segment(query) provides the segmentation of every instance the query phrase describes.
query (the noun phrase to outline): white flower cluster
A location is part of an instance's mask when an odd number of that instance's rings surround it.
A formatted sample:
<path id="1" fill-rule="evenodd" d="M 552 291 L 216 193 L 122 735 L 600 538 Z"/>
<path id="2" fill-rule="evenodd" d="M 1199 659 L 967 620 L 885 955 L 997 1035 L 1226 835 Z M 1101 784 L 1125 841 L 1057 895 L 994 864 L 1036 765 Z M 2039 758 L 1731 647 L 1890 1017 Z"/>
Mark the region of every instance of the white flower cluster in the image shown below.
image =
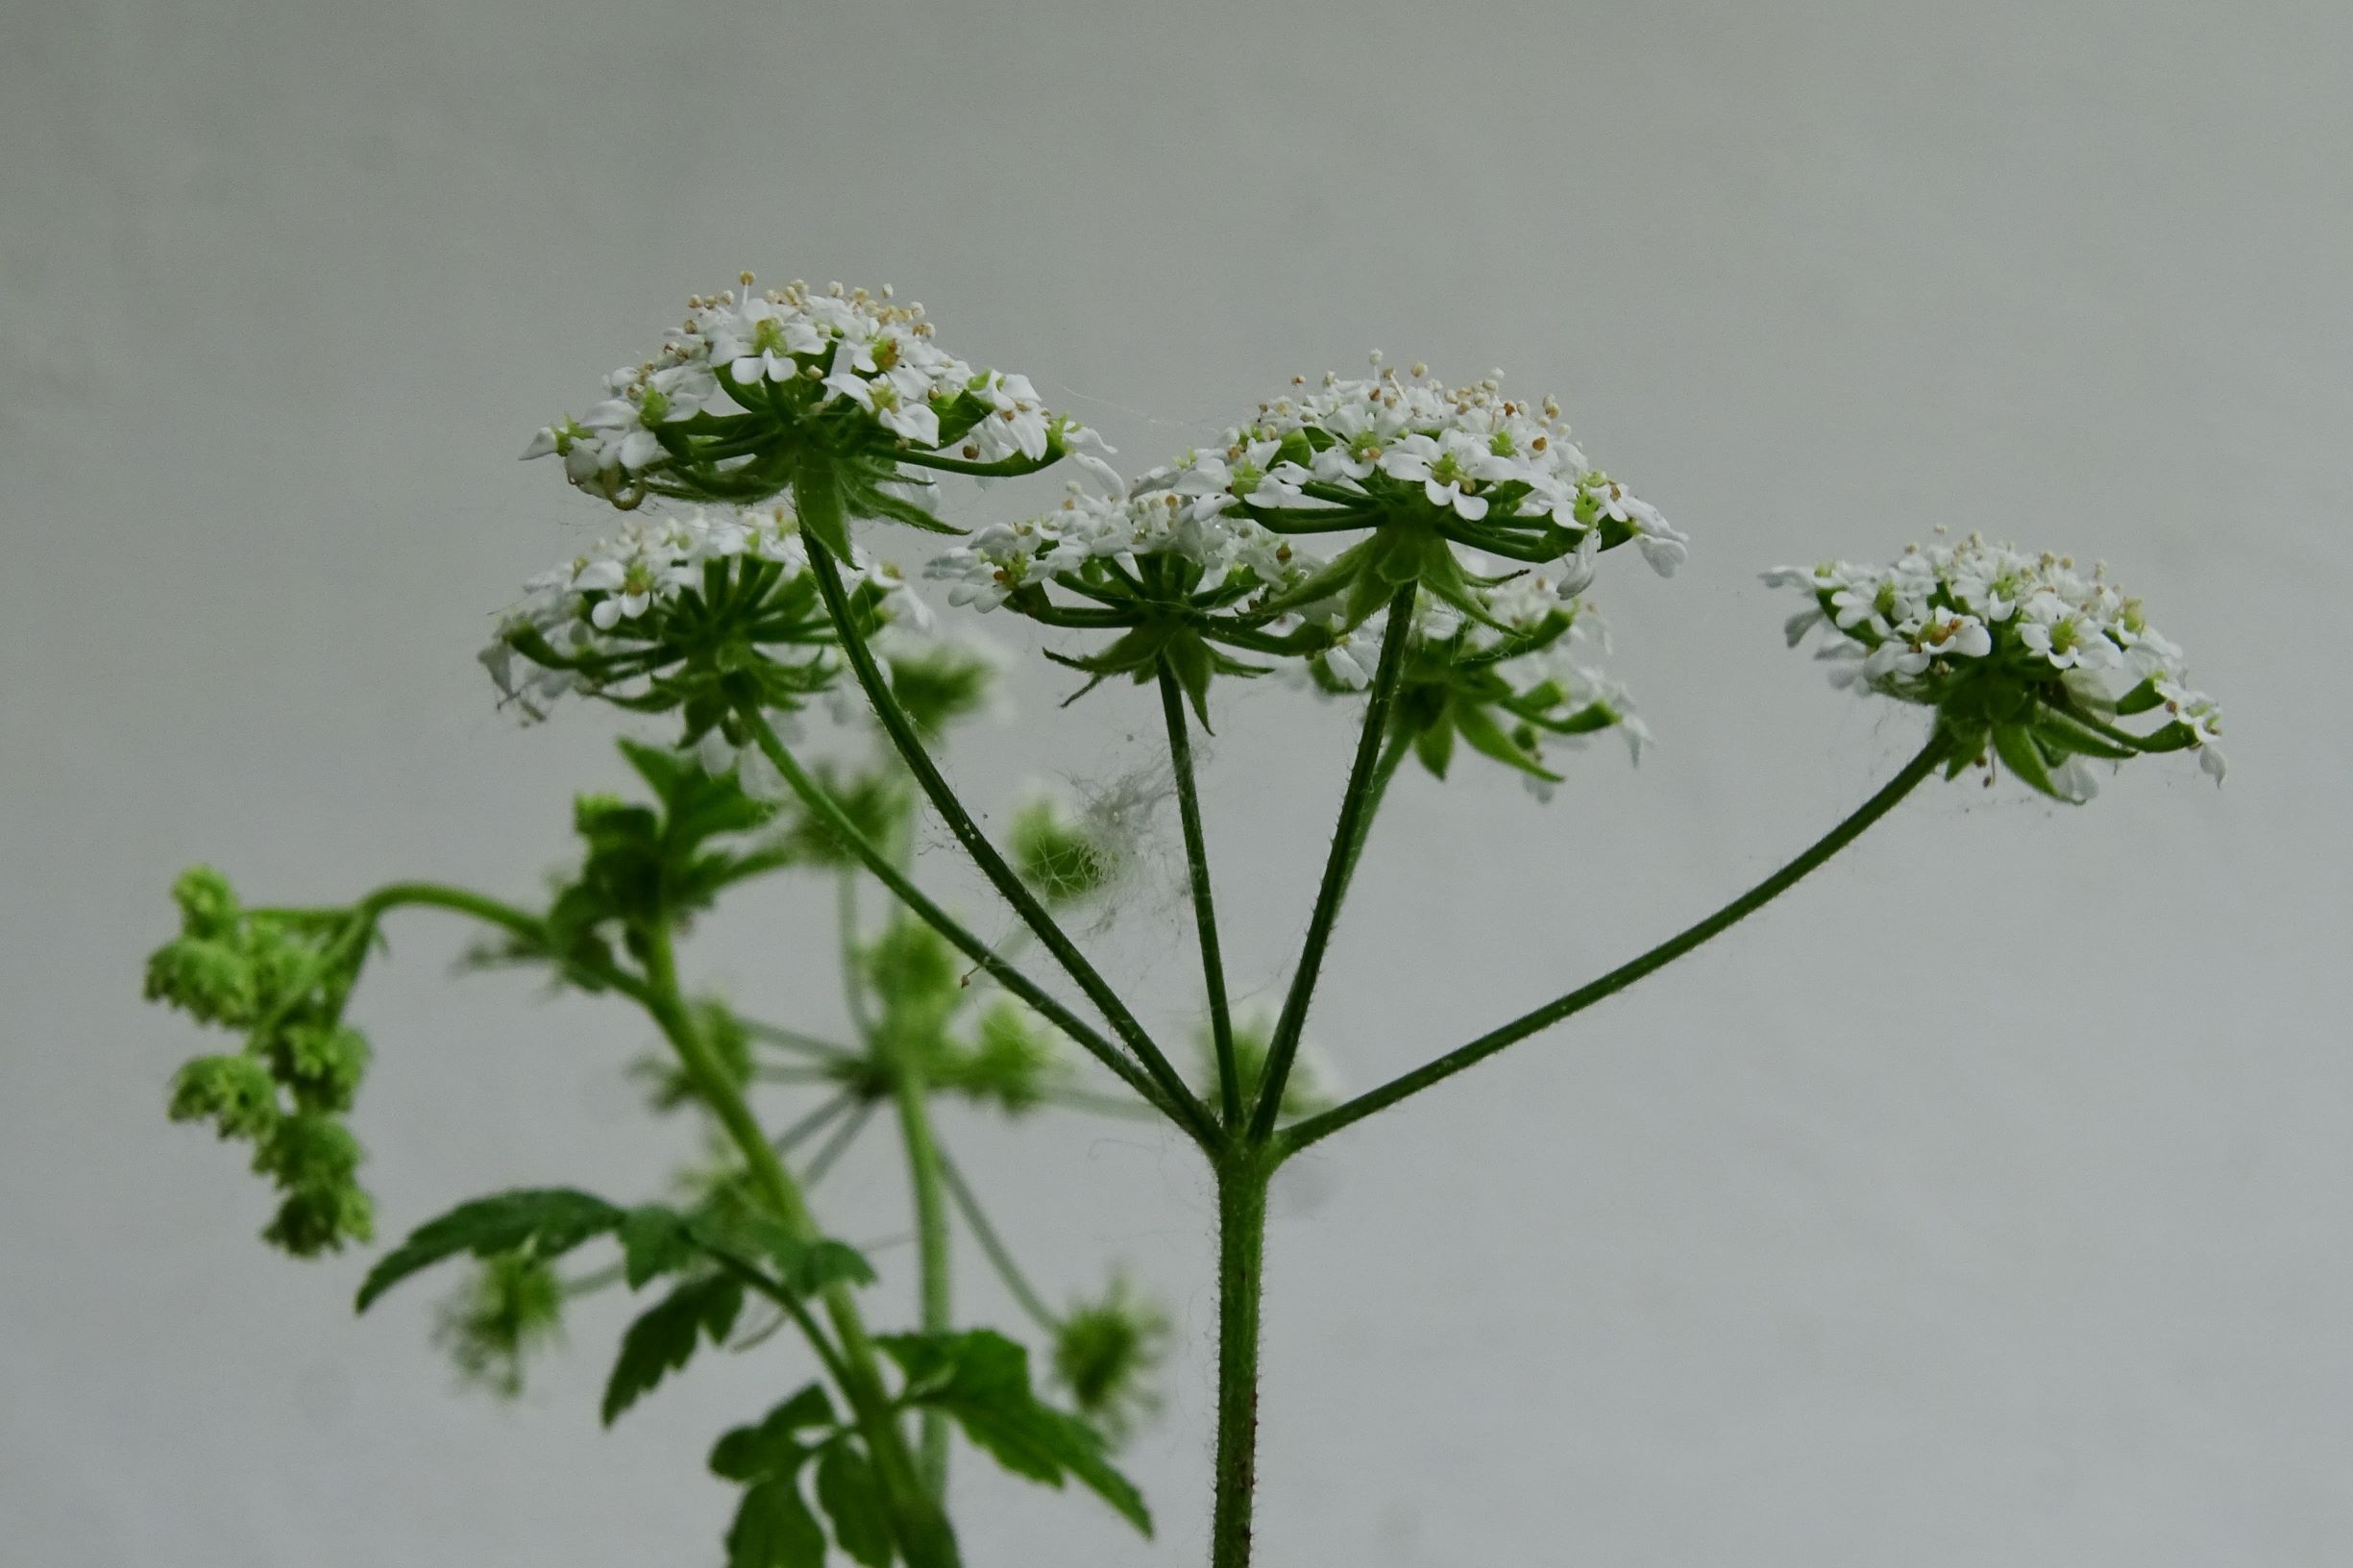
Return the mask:
<path id="1" fill-rule="evenodd" d="M 691 299 L 688 316 L 651 361 L 615 371 L 606 380 L 608 396 L 580 420 L 568 419 L 538 431 L 524 456 L 560 455 L 572 482 L 612 495 L 625 493 L 634 478 L 665 458 L 664 428 L 706 412 L 776 414 L 804 405 L 869 423 L 885 442 L 927 450 L 943 445 L 942 412 L 968 397 L 979 406 L 958 442 L 963 458 L 980 462 L 1045 458 L 1056 439 L 1083 466 L 1115 488 L 1121 480 L 1102 458 L 1111 451 L 1092 430 L 1050 413 L 1026 377 L 977 369 L 939 348 L 920 304 L 897 305 L 887 286 L 878 295 L 835 284 L 820 292 L 797 281 L 779 290 L 755 291 L 748 272 L 738 289 Z"/>
<path id="2" fill-rule="evenodd" d="M 1324 563 L 1288 539 L 1246 519 L 1202 512 L 1173 493 L 1140 493 L 1127 500 L 1101 499 L 1071 485 L 1058 508 L 1036 517 L 981 529 L 927 565 L 926 577 L 949 582 L 949 603 L 994 610 L 1020 588 L 1076 576 L 1090 561 L 1108 560 L 1132 573 L 1140 555 L 1177 554 L 1202 568 L 1200 591 L 1213 591 L 1228 582 L 1236 571 L 1247 571 L 1261 589 L 1278 592 L 1303 581 Z"/>
<path id="3" fill-rule="evenodd" d="M 1402 379 L 1392 368 L 1349 380 L 1328 373 L 1319 386 L 1262 404 L 1256 424 L 1228 432 L 1223 451 L 1194 453 L 1140 479 L 1138 492 L 1169 491 L 1204 519 L 1230 512 L 1237 502 L 1266 510 L 1311 509 L 1323 503 L 1376 505 L 1407 487 L 1417 487 L 1424 501 L 1467 524 L 1551 525 L 1586 537 L 1614 527 L 1617 538 L 1630 535 L 1656 573 L 1669 576 L 1687 557 L 1687 538 L 1648 504 L 1595 469 L 1572 440 L 1556 400 L 1533 404 L 1505 397 L 1498 375 L 1466 386 L 1448 388 L 1416 365 Z"/>
<path id="4" fill-rule="evenodd" d="M 663 657 L 655 628 L 663 611 L 702 591 L 709 563 L 770 562 L 780 568 L 775 586 L 787 586 L 809 575 L 808 555 L 790 507 L 780 502 L 752 509 L 703 509 L 629 521 L 620 532 L 526 582 L 526 598 L 503 617 L 497 636 L 479 656 L 501 692 L 529 722 L 543 719 L 551 701 L 573 690 L 592 694 L 607 688 L 593 667 L 609 665 L 623 681 L 647 673 Z M 852 561 L 882 594 L 879 613 L 887 625 L 924 629 L 932 622 L 929 607 L 887 566 Z M 566 661 L 566 668 L 542 665 L 515 646 L 518 637 L 536 638 Z M 839 656 L 827 647 L 813 655 L 830 663 Z"/>
<path id="5" fill-rule="evenodd" d="M 2056 683 L 2095 709 L 2112 708 L 2126 688 L 2144 688 L 2199 753 L 2202 769 L 2218 780 L 2224 772 L 2219 709 L 2211 698 L 2187 686 L 2182 650 L 2148 624 L 2141 602 L 2107 583 L 2103 567 L 2084 576 L 2071 557 L 2027 553 L 1973 534 L 1956 544 L 1911 548 L 1889 567 L 1832 561 L 1811 568 L 1779 567 L 1764 576 L 1769 585 L 1801 588 L 1816 601 L 1786 623 L 1791 647 L 1818 626 L 1834 638 L 1822 656 L 1833 662 L 1833 683 L 1931 704 L 1945 701 L 1956 678 L 1974 674 L 2003 674 L 2028 685 Z"/>

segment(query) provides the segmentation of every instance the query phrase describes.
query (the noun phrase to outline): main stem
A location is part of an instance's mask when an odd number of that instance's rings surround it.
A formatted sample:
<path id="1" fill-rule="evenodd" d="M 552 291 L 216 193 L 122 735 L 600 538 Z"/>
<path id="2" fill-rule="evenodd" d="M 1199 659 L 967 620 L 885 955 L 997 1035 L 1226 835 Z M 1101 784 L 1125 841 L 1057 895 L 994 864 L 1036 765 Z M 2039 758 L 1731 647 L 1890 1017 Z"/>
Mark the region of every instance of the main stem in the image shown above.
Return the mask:
<path id="1" fill-rule="evenodd" d="M 1256 1471 L 1262 1297 L 1266 1207 L 1273 1164 L 1262 1147 L 1237 1142 L 1218 1163 L 1217 1175 L 1219 1228 L 1219 1330 L 1214 1501 L 1212 1541 L 1212 1568 L 1247 1568 L 1251 1558 Z"/>

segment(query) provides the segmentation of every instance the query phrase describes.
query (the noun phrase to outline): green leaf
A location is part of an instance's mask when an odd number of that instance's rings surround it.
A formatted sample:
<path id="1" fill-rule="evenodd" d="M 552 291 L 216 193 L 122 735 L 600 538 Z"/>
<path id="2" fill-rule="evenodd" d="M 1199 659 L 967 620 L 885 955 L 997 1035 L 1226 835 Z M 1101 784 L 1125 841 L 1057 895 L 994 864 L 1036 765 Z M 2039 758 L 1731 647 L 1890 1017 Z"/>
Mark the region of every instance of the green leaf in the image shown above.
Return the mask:
<path id="1" fill-rule="evenodd" d="M 826 1448 L 819 1461 L 816 1491 L 821 1506 L 832 1522 L 835 1537 L 843 1552 L 869 1568 L 888 1568 L 894 1556 L 891 1518 L 885 1492 L 870 1462 L 846 1441 L 838 1440 Z"/>
<path id="2" fill-rule="evenodd" d="M 361 1312 L 395 1284 L 423 1269 L 462 1252 L 484 1258 L 528 1246 L 538 1258 L 552 1259 L 594 1237 L 616 1228 L 625 1217 L 622 1210 L 593 1195 L 568 1188 L 518 1189 L 469 1202 L 416 1229 L 405 1242 L 380 1260 L 363 1282 L 355 1306 Z"/>
<path id="3" fill-rule="evenodd" d="M 712 1472 L 723 1479 L 750 1482 L 773 1474 L 795 1472 L 815 1450 L 797 1436 L 803 1431 L 827 1429 L 837 1424 L 831 1402 L 821 1384 L 812 1382 L 773 1409 L 760 1423 L 731 1429 L 716 1442 L 707 1461 Z"/>
<path id="4" fill-rule="evenodd" d="M 602 1399 L 601 1419 L 607 1426 L 670 1374 L 682 1368 L 694 1354 L 700 1336 L 717 1345 L 731 1330 L 742 1307 L 744 1286 L 727 1275 L 715 1274 L 685 1282 L 635 1320 L 625 1332 Z"/>
<path id="5" fill-rule="evenodd" d="M 1106 1459 L 1104 1438 L 1085 1422 L 1042 1403 L 1032 1389 L 1025 1348 L 992 1331 L 977 1330 L 948 1335 L 881 1336 L 876 1342 L 900 1367 L 908 1383 L 903 1397 L 910 1404 L 942 1409 L 952 1417 L 971 1441 L 1015 1473 L 1059 1488 L 1069 1476 L 1095 1492 L 1148 1537 L 1151 1532 L 1150 1514 L 1139 1491 Z"/>
<path id="6" fill-rule="evenodd" d="M 823 1568 L 826 1537 L 799 1492 L 795 1477 L 781 1474 L 756 1482 L 747 1489 L 726 1538 L 729 1568 Z"/>
<path id="7" fill-rule="evenodd" d="M 697 1248 L 685 1217 L 666 1207 L 655 1205 L 631 1210 L 621 1221 L 617 1231 L 624 1250 L 625 1279 L 632 1291 L 658 1276 L 678 1271 L 697 1256 Z"/>
<path id="8" fill-rule="evenodd" d="M 699 1213 L 687 1222 L 689 1233 L 698 1245 L 722 1257 L 753 1266 L 767 1266 L 785 1289 L 798 1296 L 816 1295 L 837 1284 L 865 1286 L 877 1278 L 870 1262 L 857 1250 L 830 1237 L 804 1241 L 766 1215 L 738 1212 Z"/>

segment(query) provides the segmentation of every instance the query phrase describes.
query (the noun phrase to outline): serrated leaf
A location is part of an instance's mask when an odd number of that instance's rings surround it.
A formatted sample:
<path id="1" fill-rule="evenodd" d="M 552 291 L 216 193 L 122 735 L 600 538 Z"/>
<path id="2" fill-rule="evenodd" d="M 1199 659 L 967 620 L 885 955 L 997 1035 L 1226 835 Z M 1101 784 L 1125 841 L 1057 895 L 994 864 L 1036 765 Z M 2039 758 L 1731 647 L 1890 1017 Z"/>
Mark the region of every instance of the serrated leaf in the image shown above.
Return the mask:
<path id="1" fill-rule="evenodd" d="M 845 1441 L 837 1441 L 826 1449 L 819 1460 L 816 1490 L 819 1502 L 832 1524 L 835 1538 L 844 1553 L 868 1568 L 887 1568 L 895 1556 L 891 1518 L 885 1492 L 870 1462 Z"/>
<path id="2" fill-rule="evenodd" d="M 698 1252 L 685 1217 L 665 1206 L 652 1205 L 631 1210 L 622 1220 L 617 1230 L 624 1252 L 625 1279 L 632 1291 L 658 1276 L 678 1271 L 696 1257 Z"/>
<path id="3" fill-rule="evenodd" d="M 730 1276 L 712 1275 L 685 1282 L 633 1321 L 625 1333 L 603 1396 L 601 1418 L 607 1426 L 671 1373 L 683 1368 L 703 1337 L 720 1344 L 731 1330 L 742 1308 L 744 1286 Z"/>
<path id="4" fill-rule="evenodd" d="M 799 1439 L 799 1433 L 832 1427 L 836 1420 L 829 1397 L 820 1384 L 811 1383 L 778 1405 L 761 1422 L 732 1429 L 715 1443 L 707 1463 L 714 1474 L 725 1479 L 748 1482 L 772 1474 L 797 1470 L 815 1450 Z"/>
<path id="5" fill-rule="evenodd" d="M 851 1246 L 829 1237 L 805 1241 L 764 1214 L 736 1212 L 699 1214 L 686 1221 L 690 1237 L 708 1251 L 768 1271 L 788 1290 L 799 1296 L 816 1295 L 837 1284 L 864 1286 L 877 1278 L 870 1262 Z"/>
<path id="6" fill-rule="evenodd" d="M 1074 1476 L 1149 1537 L 1152 1528 L 1148 1510 L 1138 1489 L 1106 1459 L 1104 1438 L 1085 1422 L 1039 1401 L 1030 1383 L 1026 1349 L 993 1331 L 976 1330 L 951 1335 L 904 1335 L 879 1337 L 876 1342 L 900 1367 L 908 1384 L 902 1397 L 911 1404 L 942 1409 L 955 1420 L 968 1438 L 1014 1473 L 1058 1487 Z"/>
<path id="7" fill-rule="evenodd" d="M 529 1246 L 535 1256 L 551 1260 L 594 1237 L 615 1228 L 624 1217 L 621 1209 L 590 1194 L 568 1188 L 518 1189 L 465 1203 L 415 1230 L 402 1245 L 381 1259 L 365 1278 L 355 1306 L 362 1312 L 394 1285 L 424 1268 L 464 1252 L 482 1258 Z"/>
<path id="8" fill-rule="evenodd" d="M 823 1568 L 826 1537 L 803 1498 L 793 1476 L 776 1476 L 753 1483 L 746 1491 L 726 1538 L 729 1568 Z"/>

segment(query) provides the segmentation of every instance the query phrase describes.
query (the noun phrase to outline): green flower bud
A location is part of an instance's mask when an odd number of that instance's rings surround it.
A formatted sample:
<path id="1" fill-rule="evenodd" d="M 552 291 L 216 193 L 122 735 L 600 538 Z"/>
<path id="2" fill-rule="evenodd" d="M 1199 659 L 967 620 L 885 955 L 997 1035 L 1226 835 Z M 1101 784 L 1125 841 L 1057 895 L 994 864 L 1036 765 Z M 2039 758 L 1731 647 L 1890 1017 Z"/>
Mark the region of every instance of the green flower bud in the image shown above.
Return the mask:
<path id="1" fill-rule="evenodd" d="M 276 1084 L 263 1063 L 246 1055 L 216 1055 L 192 1059 L 175 1075 L 168 1111 L 173 1121 L 211 1120 L 222 1139 L 263 1139 L 281 1119 Z"/>
<path id="2" fill-rule="evenodd" d="M 1004 995 L 992 1002 L 978 1019 L 976 1043 L 968 1050 L 956 1053 L 938 1074 L 940 1083 L 979 1102 L 993 1103 L 1014 1115 L 1034 1108 L 1066 1068 L 1057 1035 L 1032 1009 L 1016 998 Z"/>
<path id="3" fill-rule="evenodd" d="M 373 1238 L 373 1205 L 368 1193 L 355 1186 L 324 1184 L 292 1189 L 262 1235 L 263 1240 L 296 1257 L 307 1258 L 340 1250 L 346 1241 L 367 1242 Z"/>
<path id="4" fill-rule="evenodd" d="M 1075 1305 L 1057 1330 L 1051 1357 L 1055 1379 L 1069 1393 L 1075 1405 L 1115 1445 L 1124 1441 L 1135 1426 L 1159 1410 L 1162 1399 L 1149 1381 L 1164 1360 L 1170 1335 L 1169 1319 L 1158 1304 L 1138 1294 L 1124 1275 L 1118 1275 L 1101 1300 Z"/>
<path id="5" fill-rule="evenodd" d="M 818 780 L 866 840 L 886 846 L 898 837 L 912 810 L 913 796 L 904 776 L 877 772 L 843 775 L 828 766 L 816 769 Z M 814 866 L 853 866 L 857 859 L 827 823 L 803 811 L 785 833 L 783 842 L 796 860 Z"/>
<path id="6" fill-rule="evenodd" d="M 292 1092 L 297 1105 L 305 1111 L 348 1112 L 370 1059 L 370 1047 L 364 1035 L 355 1028 L 338 1024 L 296 1023 L 278 1030 L 270 1047 L 270 1068 Z"/>
<path id="7" fill-rule="evenodd" d="M 1057 799 L 1040 796 L 1017 809 L 1008 838 L 1013 862 L 1021 877 L 1047 906 L 1058 908 L 1081 902 L 1100 891 L 1113 880 L 1117 859 L 1089 824 Z"/>
<path id="8" fill-rule="evenodd" d="M 980 710 L 989 701 L 997 675 L 997 664 L 986 646 L 926 640 L 891 651 L 888 660 L 893 694 L 918 730 L 928 737 L 937 736 L 954 722 Z"/>
<path id="9" fill-rule="evenodd" d="M 235 1027 L 251 1021 L 257 1008 L 258 977 L 249 955 L 229 942 L 197 937 L 184 937 L 159 948 L 148 960 L 144 993 L 148 999 L 164 1001 L 203 1022 Z"/>
<path id="10" fill-rule="evenodd" d="M 173 885 L 172 895 L 182 913 L 184 933 L 193 937 L 220 937 L 234 929 L 240 918 L 240 905 L 233 889 L 223 873 L 202 865 L 185 870 Z"/>
<path id="11" fill-rule="evenodd" d="M 526 1361 L 532 1353 L 559 1337 L 564 1293 L 561 1280 L 551 1262 L 525 1253 L 507 1253 L 487 1259 L 442 1309 L 434 1338 L 451 1356 L 462 1379 L 505 1399 L 519 1396 L 524 1386 Z"/>
<path id="12" fill-rule="evenodd" d="M 306 1111 L 281 1118 L 257 1148 L 253 1165 L 257 1173 L 274 1176 L 282 1187 L 289 1189 L 339 1186 L 351 1183 L 364 1156 L 359 1144 L 344 1124 L 332 1115 Z"/>
<path id="13" fill-rule="evenodd" d="M 965 968 L 954 949 L 931 927 L 917 918 L 901 915 L 864 954 L 870 982 L 886 1010 L 902 1028 L 936 1025 L 953 1007 L 962 990 Z"/>

